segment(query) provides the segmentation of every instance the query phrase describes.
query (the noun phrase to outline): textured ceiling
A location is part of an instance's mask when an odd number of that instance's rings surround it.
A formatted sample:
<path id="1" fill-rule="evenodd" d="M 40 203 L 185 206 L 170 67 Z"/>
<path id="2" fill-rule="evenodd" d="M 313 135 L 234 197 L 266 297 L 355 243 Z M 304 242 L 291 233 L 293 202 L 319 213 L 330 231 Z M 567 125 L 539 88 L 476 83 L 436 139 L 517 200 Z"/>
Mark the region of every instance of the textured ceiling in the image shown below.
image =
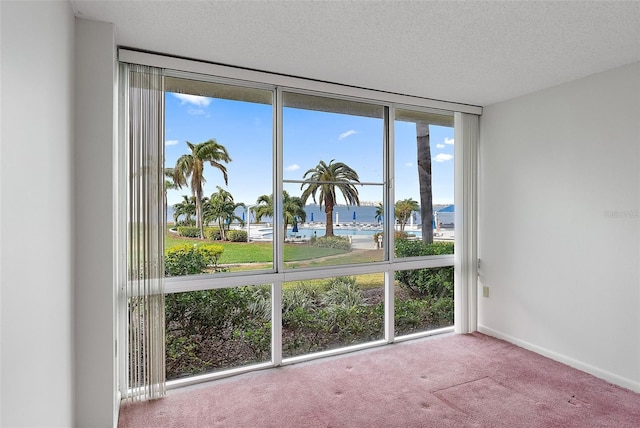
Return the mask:
<path id="1" fill-rule="evenodd" d="M 71 1 L 75 16 L 115 23 L 118 45 L 162 53 L 273 72 L 398 93 L 483 106 L 640 60 L 640 1 L 614 2 L 546 2 L 534 1 L 512 2 L 469 1 L 457 2 L 270 1 L 261 2 L 237 1 L 177 1 L 157 2 L 135 1 Z"/>

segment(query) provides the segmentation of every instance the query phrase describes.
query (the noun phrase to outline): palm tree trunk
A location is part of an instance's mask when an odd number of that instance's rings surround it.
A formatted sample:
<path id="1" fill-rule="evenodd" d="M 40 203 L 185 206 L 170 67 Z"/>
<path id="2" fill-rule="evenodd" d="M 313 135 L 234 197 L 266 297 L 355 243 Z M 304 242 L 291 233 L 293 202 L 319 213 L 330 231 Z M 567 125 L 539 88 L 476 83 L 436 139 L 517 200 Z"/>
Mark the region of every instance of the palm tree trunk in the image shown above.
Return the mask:
<path id="1" fill-rule="evenodd" d="M 226 241 L 226 236 L 224 226 L 224 221 L 220 216 L 218 219 L 218 226 L 220 234 L 220 240 L 224 241 L 225 239 Z"/>
<path id="2" fill-rule="evenodd" d="M 326 221 L 325 236 L 334 236 L 333 225 L 333 206 L 330 207 L 328 206 L 325 207 Z"/>
<path id="3" fill-rule="evenodd" d="M 420 206 L 422 237 L 422 243 L 433 243 L 433 233 L 432 220 L 433 216 L 432 193 L 432 176 L 429 129 L 428 123 L 416 122 L 417 142 L 417 158 L 419 182 L 420 200 Z"/>
<path id="4" fill-rule="evenodd" d="M 202 218 L 202 190 L 200 189 L 196 189 L 196 216 L 197 226 L 200 230 L 200 239 L 204 239 L 204 230 Z"/>

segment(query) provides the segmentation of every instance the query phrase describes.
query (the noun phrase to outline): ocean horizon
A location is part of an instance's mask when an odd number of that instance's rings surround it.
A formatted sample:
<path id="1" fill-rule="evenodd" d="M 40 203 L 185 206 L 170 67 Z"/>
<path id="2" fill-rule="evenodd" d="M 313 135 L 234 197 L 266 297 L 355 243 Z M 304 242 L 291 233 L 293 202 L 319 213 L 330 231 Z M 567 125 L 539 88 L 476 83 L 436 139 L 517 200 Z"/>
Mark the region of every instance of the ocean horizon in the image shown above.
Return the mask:
<path id="1" fill-rule="evenodd" d="M 355 223 L 374 224 L 381 222 L 376 217 L 377 206 L 373 205 L 350 206 L 342 205 L 334 206 L 333 215 L 334 224 L 351 224 Z M 323 208 L 316 204 L 307 204 L 304 209 L 306 214 L 306 220 L 302 223 L 326 223 L 326 215 Z M 453 223 L 453 217 L 454 213 L 442 213 L 440 220 L 443 223 Z M 174 211 L 173 206 L 167 206 L 167 222 L 173 222 L 173 217 Z M 237 217 L 242 218 L 247 215 L 246 210 L 240 207 L 235 212 Z M 420 212 L 414 212 L 413 224 L 421 224 Z M 433 204 L 434 211 L 450 206 L 449 204 Z M 273 223 L 273 218 L 264 216 L 261 220 L 261 223 Z M 252 213 L 251 221 L 253 224 L 256 220 Z M 235 225 L 240 222 L 234 222 Z"/>

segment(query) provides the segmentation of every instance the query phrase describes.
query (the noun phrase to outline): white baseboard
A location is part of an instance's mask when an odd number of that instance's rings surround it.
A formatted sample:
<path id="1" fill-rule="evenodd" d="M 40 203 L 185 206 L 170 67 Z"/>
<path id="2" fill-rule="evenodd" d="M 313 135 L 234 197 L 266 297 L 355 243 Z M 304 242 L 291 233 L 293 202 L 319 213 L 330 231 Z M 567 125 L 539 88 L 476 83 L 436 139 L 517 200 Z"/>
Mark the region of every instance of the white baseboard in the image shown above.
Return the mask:
<path id="1" fill-rule="evenodd" d="M 554 360 L 565 364 L 577 369 L 585 372 L 614 384 L 640 393 L 640 382 L 629 379 L 601 369 L 586 363 L 519 339 L 509 335 L 482 325 L 478 325 L 478 331 L 486 335 L 501 339 Z"/>

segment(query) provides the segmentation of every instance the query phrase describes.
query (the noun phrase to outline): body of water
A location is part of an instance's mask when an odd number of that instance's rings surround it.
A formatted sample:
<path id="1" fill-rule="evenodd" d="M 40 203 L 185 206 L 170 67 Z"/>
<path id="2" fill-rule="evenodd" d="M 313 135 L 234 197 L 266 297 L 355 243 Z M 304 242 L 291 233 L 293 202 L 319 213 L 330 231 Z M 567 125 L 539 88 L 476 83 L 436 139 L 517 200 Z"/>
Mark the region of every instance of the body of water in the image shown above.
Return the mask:
<path id="1" fill-rule="evenodd" d="M 380 231 L 382 219 L 376 218 L 377 206 L 349 206 L 340 205 L 334 207 L 333 216 L 334 225 L 336 228 L 336 235 L 340 229 L 338 225 L 354 226 L 354 225 L 380 225 Z M 326 223 L 326 216 L 323 206 L 322 210 L 318 205 L 305 205 L 306 219 L 305 223 Z M 439 221 L 444 224 L 453 224 L 454 220 L 454 213 L 441 213 L 439 216 Z M 419 212 L 415 212 L 413 218 L 413 224 L 417 225 L 421 224 L 421 218 Z M 167 209 L 167 220 L 171 222 L 174 214 L 173 207 L 169 206 Z M 243 213 L 246 219 L 246 209 L 238 208 L 235 213 L 239 218 L 243 218 Z M 268 223 L 272 225 L 273 219 L 269 217 L 263 217 L 260 223 Z M 444 207 L 447 205 L 434 205 L 434 211 Z M 256 222 L 255 218 L 252 214 L 251 223 Z M 362 232 L 371 232 L 367 228 Z M 412 222 L 407 222 L 408 225 Z M 359 229 L 354 230 L 359 231 Z"/>
<path id="2" fill-rule="evenodd" d="M 376 233 L 382 232 L 382 226 L 370 225 L 372 226 L 354 226 L 342 225 L 338 227 L 334 227 L 334 235 L 341 236 L 372 236 Z M 308 239 L 312 237 L 320 237 L 325 235 L 325 229 L 324 224 L 298 227 L 297 233 L 293 231 L 290 225 L 287 231 L 287 238 Z M 259 239 L 269 240 L 273 240 L 273 228 L 269 227 L 267 228 L 256 225 L 251 227 L 250 234 L 252 239 L 261 240 Z M 421 237 L 420 230 L 409 232 Z"/>

